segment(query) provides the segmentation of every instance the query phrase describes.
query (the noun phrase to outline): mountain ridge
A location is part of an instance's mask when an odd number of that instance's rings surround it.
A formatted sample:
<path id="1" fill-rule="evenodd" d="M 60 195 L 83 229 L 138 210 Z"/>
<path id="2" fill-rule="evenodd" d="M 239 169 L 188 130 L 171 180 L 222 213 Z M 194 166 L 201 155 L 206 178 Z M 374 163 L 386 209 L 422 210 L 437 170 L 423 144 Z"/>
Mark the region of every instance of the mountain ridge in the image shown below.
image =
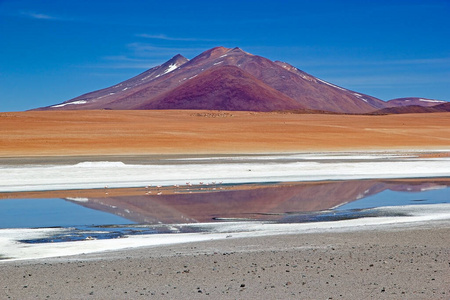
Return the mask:
<path id="1" fill-rule="evenodd" d="M 136 107 L 136 109 L 190 109 L 213 110 L 220 108 L 220 110 L 261 111 L 269 111 L 291 109 L 303 109 L 295 101 L 282 93 L 274 89 L 238 67 L 228 65 L 217 66 L 202 73 L 185 84 L 178 87 L 158 97 L 151 102 L 143 106 Z M 278 101 L 271 101 L 274 99 Z"/>
<path id="2" fill-rule="evenodd" d="M 290 110 L 321 111 L 336 113 L 361 114 L 370 113 L 391 107 L 401 106 L 408 101 L 385 102 L 375 97 L 341 87 L 320 79 L 284 62 L 270 60 L 261 56 L 251 54 L 239 48 L 227 48 L 219 46 L 205 51 L 190 60 L 179 54 L 162 64 L 129 79 L 107 88 L 87 93 L 59 104 L 40 108 L 35 110 L 72 110 L 105 109 L 121 110 L 136 109 L 193 109 L 257 111 Z M 432 102 L 423 102 L 424 106 L 428 106 Z M 220 69 L 226 66 L 234 67 Z M 213 75 L 213 79 L 206 78 Z M 217 99 L 211 96 L 216 95 Z"/>
<path id="3" fill-rule="evenodd" d="M 446 101 L 433 99 L 424 98 L 416 97 L 402 97 L 404 98 L 400 98 L 392 99 L 386 102 L 388 106 L 397 107 L 406 106 L 410 106 L 414 105 L 426 107 L 432 107 L 437 105 L 446 103 Z"/>
<path id="4" fill-rule="evenodd" d="M 372 114 L 376 115 L 391 114 L 399 114 L 422 113 L 431 113 L 446 112 L 450 112 L 450 102 L 446 102 L 431 106 L 409 105 L 389 107 L 381 109 L 371 113 Z"/>

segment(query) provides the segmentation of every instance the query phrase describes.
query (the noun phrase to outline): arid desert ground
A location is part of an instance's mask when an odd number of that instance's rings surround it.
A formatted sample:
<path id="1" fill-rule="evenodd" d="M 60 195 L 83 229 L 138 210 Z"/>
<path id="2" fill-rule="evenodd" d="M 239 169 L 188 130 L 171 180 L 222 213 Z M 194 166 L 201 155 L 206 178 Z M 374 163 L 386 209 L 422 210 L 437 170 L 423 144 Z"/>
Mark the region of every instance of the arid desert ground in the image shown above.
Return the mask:
<path id="1" fill-rule="evenodd" d="M 450 149 L 450 113 L 389 115 L 381 116 L 277 113 L 189 111 L 104 111 L 14 112 L 0 113 L 0 157 L 90 155 L 185 154 L 226 154 L 328 151 L 406 150 L 417 150 Z"/>

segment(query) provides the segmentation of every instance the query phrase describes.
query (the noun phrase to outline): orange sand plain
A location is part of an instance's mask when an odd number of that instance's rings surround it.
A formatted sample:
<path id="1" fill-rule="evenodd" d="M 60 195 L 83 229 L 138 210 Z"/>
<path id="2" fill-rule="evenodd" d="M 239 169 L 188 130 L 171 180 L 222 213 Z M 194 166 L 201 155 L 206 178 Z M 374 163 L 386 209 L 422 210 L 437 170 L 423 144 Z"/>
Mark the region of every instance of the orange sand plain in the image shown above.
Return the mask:
<path id="1" fill-rule="evenodd" d="M 0 157 L 91 155 L 189 154 L 259 153 L 325 151 L 404 150 L 450 150 L 450 113 L 389 115 L 381 116 L 274 113 L 190 111 L 104 111 L 0 112 Z"/>

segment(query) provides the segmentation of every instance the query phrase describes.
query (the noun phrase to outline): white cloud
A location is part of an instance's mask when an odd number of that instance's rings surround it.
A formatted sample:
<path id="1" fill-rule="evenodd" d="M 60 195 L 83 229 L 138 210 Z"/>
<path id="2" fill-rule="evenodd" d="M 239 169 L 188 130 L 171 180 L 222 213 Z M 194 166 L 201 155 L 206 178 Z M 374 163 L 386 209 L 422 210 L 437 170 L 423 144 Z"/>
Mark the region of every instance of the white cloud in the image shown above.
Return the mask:
<path id="1" fill-rule="evenodd" d="M 47 14 L 40 13 L 29 11 L 22 11 L 20 14 L 23 16 L 34 19 L 45 20 L 58 20 L 58 18 L 53 16 L 51 16 Z"/>
<path id="2" fill-rule="evenodd" d="M 396 60 L 390 61 L 388 60 L 382 63 L 389 64 L 404 64 L 408 65 L 409 64 L 413 65 L 424 64 L 446 64 L 450 63 L 450 57 L 444 57 L 440 58 L 424 58 L 410 59 Z"/>
<path id="3" fill-rule="evenodd" d="M 180 54 L 187 57 L 190 57 L 204 51 L 206 49 L 198 48 L 157 47 L 144 43 L 132 43 L 125 46 L 129 49 L 125 55 L 114 55 L 102 56 L 100 61 L 98 63 L 81 66 L 85 68 L 100 69 L 136 69 L 140 70 L 152 68 L 161 64 L 177 54 Z"/>
<path id="4" fill-rule="evenodd" d="M 194 38 L 188 37 L 190 38 L 174 37 L 170 37 L 164 34 L 150 34 L 142 33 L 140 34 L 135 34 L 135 36 L 150 39 L 154 39 L 170 41 L 215 41 L 211 39 L 199 38 Z"/>
<path id="5" fill-rule="evenodd" d="M 332 58 L 301 60 L 297 59 L 294 63 L 303 66 L 323 66 L 327 67 L 342 66 L 423 66 L 427 65 L 431 66 L 442 65 L 450 65 L 450 57 L 437 57 L 435 58 L 426 58 L 404 59 L 391 60 L 389 59 L 381 60 L 383 59 L 364 60 L 358 59 L 344 58 L 340 59 Z"/>
<path id="6" fill-rule="evenodd" d="M 123 55 L 116 56 L 106 56 L 101 59 L 108 62 L 105 64 L 99 64 L 94 67 L 100 68 L 115 69 L 147 69 L 159 65 L 165 61 L 162 59 L 145 59 L 133 58 Z"/>
<path id="7" fill-rule="evenodd" d="M 127 46 L 133 54 L 131 56 L 138 57 L 169 57 L 169 58 L 177 54 L 180 54 L 184 56 L 197 55 L 206 50 L 207 48 L 182 47 L 158 47 L 150 44 L 144 43 L 134 42 L 136 43 L 131 43 L 127 45 Z"/>
<path id="8" fill-rule="evenodd" d="M 423 76 L 419 74 L 411 74 L 407 75 L 403 74 L 379 75 L 374 75 L 361 74 L 353 76 L 349 76 L 327 77 L 326 80 L 333 83 L 346 87 L 371 87 L 404 86 L 408 86 L 412 87 L 417 86 L 422 86 L 435 85 L 441 83 L 450 83 L 450 80 L 448 76 L 434 75 L 436 76 Z"/>

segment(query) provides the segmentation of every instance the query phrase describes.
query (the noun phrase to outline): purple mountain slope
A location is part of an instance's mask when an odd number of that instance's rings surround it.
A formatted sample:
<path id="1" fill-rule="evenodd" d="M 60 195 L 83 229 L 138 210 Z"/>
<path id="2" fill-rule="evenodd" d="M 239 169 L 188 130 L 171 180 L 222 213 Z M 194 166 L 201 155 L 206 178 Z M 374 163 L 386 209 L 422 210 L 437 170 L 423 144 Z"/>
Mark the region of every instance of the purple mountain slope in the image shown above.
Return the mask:
<path id="1" fill-rule="evenodd" d="M 132 78 L 111 87 L 88 93 L 56 105 L 41 108 L 37 110 L 81 110 L 104 109 L 124 110 L 133 109 L 195 109 L 264 111 L 285 110 L 311 110 L 353 114 L 370 113 L 385 108 L 396 106 L 402 106 L 409 101 L 394 100 L 386 102 L 371 96 L 349 90 L 317 78 L 283 62 L 271 60 L 248 53 L 239 48 L 216 47 L 202 53 L 191 60 L 178 54 L 163 64 L 152 68 Z M 419 103 L 428 104 L 432 102 L 419 101 Z M 416 100 L 410 103 L 417 105 Z"/>

